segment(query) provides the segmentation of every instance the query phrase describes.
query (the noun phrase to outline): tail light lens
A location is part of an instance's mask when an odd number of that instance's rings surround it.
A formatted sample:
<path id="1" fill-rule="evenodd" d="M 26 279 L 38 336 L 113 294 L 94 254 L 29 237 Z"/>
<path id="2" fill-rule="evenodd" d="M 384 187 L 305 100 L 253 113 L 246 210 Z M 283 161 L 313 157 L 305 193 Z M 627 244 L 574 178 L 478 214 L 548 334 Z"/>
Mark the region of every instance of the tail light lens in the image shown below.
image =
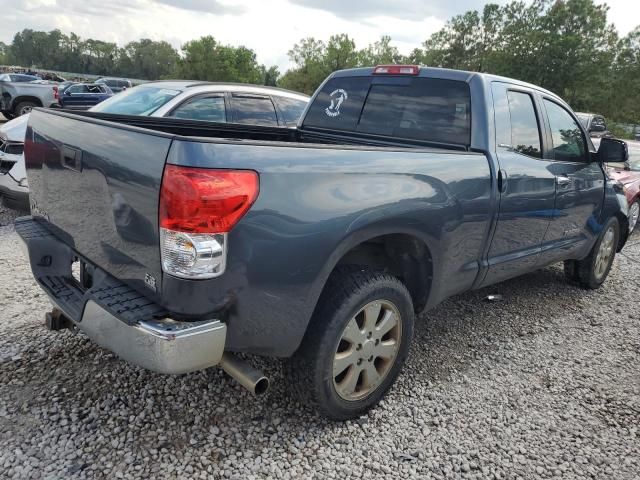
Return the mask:
<path id="1" fill-rule="evenodd" d="M 54 99 L 57 100 L 59 100 L 59 90 L 58 86 L 53 86 L 54 95 Z"/>
<path id="2" fill-rule="evenodd" d="M 162 266 L 166 273 L 183 278 L 198 279 L 213 278 L 225 272 L 227 252 L 227 234 L 249 209 L 257 197 L 259 190 L 259 179 L 256 172 L 245 170 L 217 170 L 167 165 L 163 176 L 160 199 L 159 214 Z"/>

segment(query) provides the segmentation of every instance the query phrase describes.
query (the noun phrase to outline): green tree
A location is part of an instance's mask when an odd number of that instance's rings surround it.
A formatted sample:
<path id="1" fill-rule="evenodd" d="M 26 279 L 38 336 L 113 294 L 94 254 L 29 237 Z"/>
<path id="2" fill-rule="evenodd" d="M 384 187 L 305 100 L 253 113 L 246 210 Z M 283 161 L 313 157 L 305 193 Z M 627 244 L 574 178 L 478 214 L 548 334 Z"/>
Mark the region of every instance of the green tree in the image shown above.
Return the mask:
<path id="1" fill-rule="evenodd" d="M 141 39 L 141 40 L 128 43 L 119 52 L 117 67 L 118 74 L 123 76 L 137 78 L 154 80 L 164 78 L 170 76 L 176 69 L 179 60 L 179 56 L 177 52 L 168 42 L 162 41 L 154 41 L 150 39 Z"/>
<path id="2" fill-rule="evenodd" d="M 244 83 L 261 83 L 263 76 L 263 70 L 256 60 L 256 53 L 245 47 L 235 47 L 221 44 L 211 36 L 207 36 L 188 42 L 182 47 L 183 57 L 178 61 L 177 70 L 177 77 L 211 81 L 232 81 Z"/>
<path id="3" fill-rule="evenodd" d="M 359 51 L 358 54 L 358 64 L 361 66 L 373 66 L 383 64 L 395 64 L 403 62 L 403 58 L 397 47 L 391 45 L 391 36 L 382 36 L 380 40 Z"/>

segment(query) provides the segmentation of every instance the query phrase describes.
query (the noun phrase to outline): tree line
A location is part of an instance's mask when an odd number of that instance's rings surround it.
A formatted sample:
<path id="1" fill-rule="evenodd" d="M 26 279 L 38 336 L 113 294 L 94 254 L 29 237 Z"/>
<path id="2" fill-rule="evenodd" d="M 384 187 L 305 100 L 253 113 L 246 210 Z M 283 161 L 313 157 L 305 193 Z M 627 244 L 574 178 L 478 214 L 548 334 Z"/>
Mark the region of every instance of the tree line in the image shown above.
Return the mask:
<path id="1" fill-rule="evenodd" d="M 178 51 L 167 42 L 142 39 L 120 47 L 114 43 L 82 38 L 73 33 L 67 35 L 58 30 L 43 32 L 26 29 L 16 34 L 10 46 L 0 43 L 0 63 L 89 74 L 120 76 L 144 79 L 181 78 L 215 81 L 231 81 L 279 86 L 311 94 L 328 74 L 339 69 L 389 63 L 408 63 L 492 73 L 511 77 L 537 84 L 562 96 L 577 110 L 596 111 L 618 121 L 640 122 L 640 26 L 624 37 L 619 36 L 614 26 L 607 21 L 607 5 L 596 5 L 593 0 L 534 0 L 533 2 L 513 1 L 504 5 L 488 4 L 480 11 L 473 10 L 451 18 L 442 29 L 433 34 L 407 55 L 401 55 L 388 35 L 360 50 L 348 34 L 333 35 L 325 41 L 311 37 L 299 40 L 287 53 L 294 66 L 282 75 L 277 67 L 259 64 L 254 51 L 243 46 L 224 45 L 210 35 L 187 42 Z"/>

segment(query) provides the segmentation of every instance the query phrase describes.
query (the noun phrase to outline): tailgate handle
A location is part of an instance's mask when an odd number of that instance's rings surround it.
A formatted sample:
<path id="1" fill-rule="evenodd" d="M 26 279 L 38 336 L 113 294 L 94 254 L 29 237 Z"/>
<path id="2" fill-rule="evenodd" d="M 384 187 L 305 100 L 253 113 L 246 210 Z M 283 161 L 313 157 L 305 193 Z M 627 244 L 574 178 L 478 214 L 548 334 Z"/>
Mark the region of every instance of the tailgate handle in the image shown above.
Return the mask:
<path id="1" fill-rule="evenodd" d="M 62 166 L 69 169 L 79 172 L 81 172 L 82 168 L 82 151 L 78 149 L 64 145 L 62 153 Z"/>

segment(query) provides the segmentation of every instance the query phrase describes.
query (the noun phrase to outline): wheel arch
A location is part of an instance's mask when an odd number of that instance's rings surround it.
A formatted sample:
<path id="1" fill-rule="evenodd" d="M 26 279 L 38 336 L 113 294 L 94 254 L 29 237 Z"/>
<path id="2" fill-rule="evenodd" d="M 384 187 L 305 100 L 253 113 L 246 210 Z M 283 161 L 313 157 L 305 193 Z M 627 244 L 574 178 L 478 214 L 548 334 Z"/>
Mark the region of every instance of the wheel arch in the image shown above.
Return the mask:
<path id="1" fill-rule="evenodd" d="M 25 95 L 21 96 L 19 96 L 12 99 L 12 110 L 15 110 L 20 103 L 25 102 L 31 102 L 36 104 L 36 106 L 42 107 L 43 105 L 42 101 L 37 97 L 33 96 Z"/>

